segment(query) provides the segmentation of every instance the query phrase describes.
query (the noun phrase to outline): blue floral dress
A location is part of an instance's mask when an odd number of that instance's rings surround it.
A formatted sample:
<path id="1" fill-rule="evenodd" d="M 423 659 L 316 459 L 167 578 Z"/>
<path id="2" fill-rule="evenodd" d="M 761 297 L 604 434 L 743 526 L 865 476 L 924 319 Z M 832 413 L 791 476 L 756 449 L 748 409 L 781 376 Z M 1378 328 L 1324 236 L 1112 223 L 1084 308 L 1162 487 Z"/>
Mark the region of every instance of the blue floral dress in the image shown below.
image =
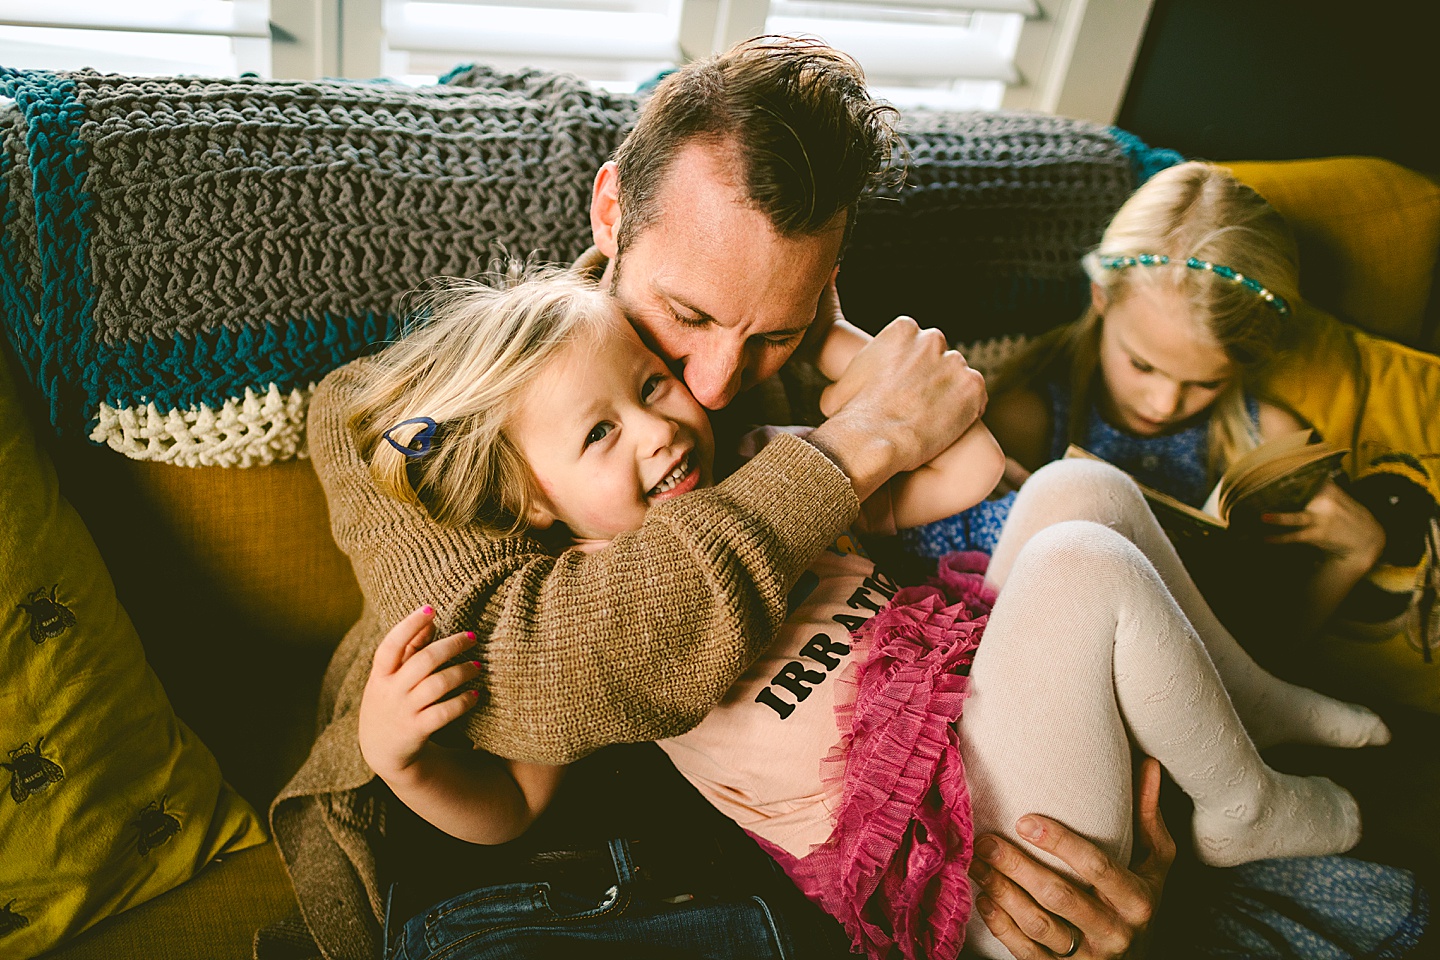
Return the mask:
<path id="1" fill-rule="evenodd" d="M 1214 485 L 1208 474 L 1209 417 L 1203 417 L 1181 431 L 1154 437 L 1140 437 L 1125 432 L 1109 424 L 1092 404 L 1083 446 L 1090 452 L 1118 466 L 1139 481 L 1200 508 Z M 955 515 L 921 527 L 899 531 L 904 548 L 921 556 L 936 558 L 953 551 L 978 550 L 992 554 L 1014 503 L 1014 491 L 996 499 L 984 501 Z M 1061 459 L 1067 446 L 1070 399 L 1068 387 L 1051 382 L 1047 386 L 1052 412 L 1051 459 Z M 1253 423 L 1258 424 L 1259 402 L 1247 394 L 1245 404 Z"/>

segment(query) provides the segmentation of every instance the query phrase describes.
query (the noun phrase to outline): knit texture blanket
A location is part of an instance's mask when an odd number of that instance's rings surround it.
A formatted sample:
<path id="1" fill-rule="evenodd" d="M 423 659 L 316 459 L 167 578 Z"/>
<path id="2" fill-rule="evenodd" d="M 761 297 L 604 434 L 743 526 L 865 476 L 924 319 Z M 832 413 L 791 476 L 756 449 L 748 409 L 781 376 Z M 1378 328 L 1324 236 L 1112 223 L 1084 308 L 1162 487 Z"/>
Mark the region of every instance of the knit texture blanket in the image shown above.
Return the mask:
<path id="1" fill-rule="evenodd" d="M 436 275 L 474 275 L 503 253 L 570 261 L 589 244 L 587 209 L 593 176 L 627 131 L 639 99 L 605 92 L 567 75 L 471 67 L 428 87 L 337 81 L 302 82 L 1 71 L 0 142 L 0 290 L 6 335 L 26 375 L 48 401 L 50 422 L 61 433 L 86 435 L 133 458 L 193 465 L 256 465 L 303 454 L 304 413 L 313 385 L 332 369 L 395 338 L 403 329 L 409 296 Z M 1111 130 L 1068 119 L 1016 114 L 916 113 L 905 118 L 907 179 L 865 203 L 840 277 L 850 317 L 872 328 L 903 312 L 946 330 L 956 341 L 1046 328 L 1076 315 L 1087 289 L 1077 263 L 1131 189 L 1151 152 Z"/>
<path id="2" fill-rule="evenodd" d="M 305 408 L 313 384 L 334 368 L 398 335 L 408 295 L 436 275 L 475 275 L 502 251 L 571 260 L 589 244 L 586 211 L 594 173 L 616 147 L 635 109 L 635 98 L 608 94 L 569 76 L 527 71 L 505 74 L 475 67 L 441 85 L 419 88 L 383 83 L 128 78 L 86 71 L 62 75 L 32 72 L 0 74 L 0 92 L 15 102 L 0 118 L 0 251 L 6 334 L 30 381 L 46 395 L 52 426 L 64 433 L 84 432 L 132 457 L 186 464 L 253 465 L 294 456 L 301 450 Z"/>

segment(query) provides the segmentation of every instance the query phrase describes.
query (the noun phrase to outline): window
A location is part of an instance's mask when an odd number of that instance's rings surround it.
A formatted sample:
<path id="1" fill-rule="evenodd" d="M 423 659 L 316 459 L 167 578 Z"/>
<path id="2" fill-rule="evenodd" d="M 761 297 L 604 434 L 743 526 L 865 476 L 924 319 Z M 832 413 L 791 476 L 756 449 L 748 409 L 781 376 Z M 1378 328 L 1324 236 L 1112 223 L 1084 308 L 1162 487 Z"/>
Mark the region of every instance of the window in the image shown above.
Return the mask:
<path id="1" fill-rule="evenodd" d="M 1039 15 L 1039 8 L 1030 0 L 998 0 L 966 4 L 959 0 L 773 0 L 764 26 L 768 32 L 815 34 L 853 55 L 864 66 L 873 91 L 903 107 L 920 105 L 953 109 L 1000 108 L 1006 89 L 1021 79 L 1013 61 L 1025 18 Z"/>
<path id="2" fill-rule="evenodd" d="M 429 82 L 463 63 L 481 61 L 506 69 L 526 65 L 569 71 L 613 89 L 627 90 L 684 60 L 718 51 L 745 37 L 764 32 L 817 35 L 858 58 L 878 94 L 904 107 L 1031 109 L 1111 122 L 1119 106 L 1153 0 L 499 0 L 134 0 L 0 0 L 0 65 L 59 70 L 87 66 L 127 73 L 236 75 L 243 72 L 289 78 L 388 76 L 410 82 Z"/>
<path id="3" fill-rule="evenodd" d="M 459 63 L 478 60 L 503 68 L 530 66 L 569 71 L 617 89 L 630 89 L 682 60 L 679 37 L 682 0 L 412 0 L 384 0 L 380 73 L 414 81 L 432 81 Z"/>
<path id="4" fill-rule="evenodd" d="M 150 0 L 123 4 L 105 0 L 0 0 L 0 64 L 13 68 L 64 70 L 89 66 L 108 71 L 139 74 L 201 74 L 233 76 L 249 71 L 265 75 L 271 74 L 269 0 Z"/>

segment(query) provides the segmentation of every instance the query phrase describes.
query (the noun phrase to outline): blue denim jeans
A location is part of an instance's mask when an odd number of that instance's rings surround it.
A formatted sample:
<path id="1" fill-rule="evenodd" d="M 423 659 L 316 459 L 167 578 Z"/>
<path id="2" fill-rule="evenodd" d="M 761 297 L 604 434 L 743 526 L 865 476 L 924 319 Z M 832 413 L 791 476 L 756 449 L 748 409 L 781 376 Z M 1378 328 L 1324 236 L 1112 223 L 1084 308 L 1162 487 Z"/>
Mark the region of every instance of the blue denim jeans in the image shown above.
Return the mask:
<path id="1" fill-rule="evenodd" d="M 1341 856 L 1263 860 L 1228 869 L 1204 871 L 1191 895 L 1196 900 L 1188 927 L 1174 931 L 1176 941 L 1184 941 L 1186 953 L 1174 948 L 1160 951 L 1168 956 L 1191 956 L 1208 960 L 1396 960 L 1440 956 L 1440 947 L 1431 931 L 1431 902 L 1428 892 L 1411 871 Z M 1185 895 L 1179 884 L 1166 895 Z"/>
<path id="2" fill-rule="evenodd" d="M 636 876 L 627 840 L 611 840 L 610 847 L 618 883 L 599 894 L 574 890 L 552 882 L 513 883 L 481 888 L 443 902 L 408 920 L 396 937 L 393 918 L 387 918 L 387 941 L 395 937 L 387 960 L 511 960 L 559 957 L 577 960 L 811 960 L 848 957 L 847 945 L 838 925 L 823 916 L 797 893 L 777 885 L 774 893 L 703 893 L 672 895 L 676 891 L 648 889 Z"/>

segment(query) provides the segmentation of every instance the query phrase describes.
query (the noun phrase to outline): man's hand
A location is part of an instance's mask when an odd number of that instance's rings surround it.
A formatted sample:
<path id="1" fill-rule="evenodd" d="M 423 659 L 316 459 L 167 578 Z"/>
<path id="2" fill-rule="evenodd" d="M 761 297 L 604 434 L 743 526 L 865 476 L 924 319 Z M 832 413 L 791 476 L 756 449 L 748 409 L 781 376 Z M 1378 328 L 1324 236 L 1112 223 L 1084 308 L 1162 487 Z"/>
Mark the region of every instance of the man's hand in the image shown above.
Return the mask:
<path id="1" fill-rule="evenodd" d="M 856 355 L 839 379 L 826 389 L 821 400 L 822 411 L 830 418 L 808 438 L 848 474 L 861 501 L 897 473 L 917 469 L 951 445 L 979 418 L 987 402 L 983 377 L 968 365 L 959 353 L 949 349 L 944 336 L 939 330 L 921 328 L 909 317 L 896 318 Z"/>
<path id="2" fill-rule="evenodd" d="M 1090 842 L 1051 819 L 1031 814 L 1017 821 L 1017 831 L 1032 844 L 1065 862 L 1081 880 L 1073 882 L 999 837 L 978 837 L 970 873 L 984 889 L 975 904 L 988 928 L 1018 960 L 1069 956 L 1077 959 L 1142 957 L 1149 925 L 1159 903 L 1164 882 L 1177 848 L 1159 814 L 1160 770 L 1158 762 L 1148 757 L 1141 769 L 1137 814 L 1140 840 L 1147 853 L 1131 870 L 1118 864 Z"/>
<path id="3" fill-rule="evenodd" d="M 415 611 L 393 627 L 376 649 L 370 675 L 362 695 L 358 719 L 360 748 L 367 763 L 383 779 L 392 782 L 408 771 L 425 750 L 430 736 L 471 708 L 478 699 L 472 690 L 451 696 L 457 688 L 479 675 L 480 665 L 477 661 L 442 668 L 447 661 L 475 643 L 474 633 L 462 633 L 435 640 L 434 610 L 427 606 Z"/>

